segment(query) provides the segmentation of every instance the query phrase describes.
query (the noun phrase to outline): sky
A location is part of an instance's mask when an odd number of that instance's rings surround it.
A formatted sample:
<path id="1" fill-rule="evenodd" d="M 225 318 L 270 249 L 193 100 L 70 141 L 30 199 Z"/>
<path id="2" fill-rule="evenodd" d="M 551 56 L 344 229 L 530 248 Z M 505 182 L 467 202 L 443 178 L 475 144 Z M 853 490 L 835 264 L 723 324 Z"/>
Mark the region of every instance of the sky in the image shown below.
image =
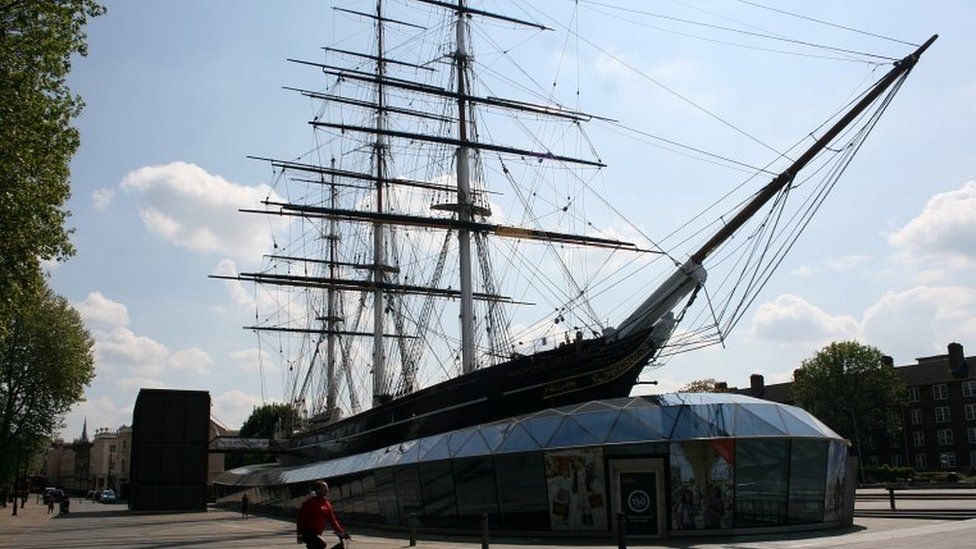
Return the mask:
<path id="1" fill-rule="evenodd" d="M 264 361 L 252 333 L 240 329 L 254 316 L 254 295 L 206 276 L 251 265 L 272 246 L 269 223 L 237 213 L 267 196 L 270 169 L 246 155 L 290 157 L 309 148 L 309 104 L 281 86 L 316 86 L 316 73 L 285 61 L 289 56 L 315 60 L 321 48 L 356 32 L 358 21 L 335 14 L 326 1 L 180 1 L 168 2 L 107 1 L 108 13 L 89 24 L 89 56 L 74 60 L 69 85 L 87 104 L 77 123 L 83 144 L 72 162 L 71 226 L 77 254 L 64 263 L 47 265 L 52 286 L 75 305 L 95 338 L 96 379 L 67 416 L 63 436 L 74 439 L 87 419 L 89 430 L 130 424 L 133 402 L 141 386 L 210 390 L 215 418 L 236 429 L 256 405 L 283 399 L 282 373 Z M 766 0 L 772 7 L 848 27 L 916 43 L 939 34 L 834 192 L 724 345 L 681 355 L 643 377 L 659 382 L 638 391 L 672 392 L 691 380 L 710 377 L 745 387 L 751 373 L 765 374 L 768 383 L 790 380 L 792 371 L 829 341 L 852 338 L 877 347 L 901 364 L 943 352 L 952 340 L 976 350 L 976 196 L 976 48 L 970 38 L 976 7 L 969 1 L 802 2 Z M 540 21 L 544 16 L 579 29 L 584 41 L 562 30 L 522 35 L 535 41 L 511 42 L 531 74 L 545 78 L 565 65 L 579 69 L 580 104 L 635 127 L 754 165 L 768 163 L 770 153 L 756 139 L 781 150 L 811 130 L 881 70 L 862 63 L 790 55 L 737 46 L 729 42 L 838 57 L 835 52 L 761 40 L 675 19 L 767 33 L 900 59 L 913 47 L 794 17 L 736 0 L 666 1 L 638 5 L 660 16 L 621 11 L 623 0 L 573 3 L 567 0 L 486 2 L 485 7 Z M 640 230 L 652 235 L 666 233 L 742 180 L 742 174 L 689 162 L 686 157 L 598 129 L 589 136 L 608 167 L 604 179 L 608 196 Z M 369 11 L 370 2 L 351 0 L 340 5 Z"/>

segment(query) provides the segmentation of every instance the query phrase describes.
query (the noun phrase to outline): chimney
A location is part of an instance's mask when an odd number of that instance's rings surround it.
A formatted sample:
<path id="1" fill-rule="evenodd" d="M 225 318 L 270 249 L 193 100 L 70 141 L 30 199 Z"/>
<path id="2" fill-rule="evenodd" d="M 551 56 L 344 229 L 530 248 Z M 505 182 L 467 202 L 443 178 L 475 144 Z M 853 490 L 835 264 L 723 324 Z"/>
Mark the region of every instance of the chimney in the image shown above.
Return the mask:
<path id="1" fill-rule="evenodd" d="M 969 377 L 969 368 L 966 362 L 963 347 L 961 344 L 954 342 L 948 345 L 948 358 L 950 370 L 954 378 L 959 379 L 964 379 Z"/>
<path id="2" fill-rule="evenodd" d="M 762 398 L 765 392 L 764 379 L 763 375 L 759 374 L 752 374 L 750 377 L 750 393 L 752 397 L 758 398 Z"/>

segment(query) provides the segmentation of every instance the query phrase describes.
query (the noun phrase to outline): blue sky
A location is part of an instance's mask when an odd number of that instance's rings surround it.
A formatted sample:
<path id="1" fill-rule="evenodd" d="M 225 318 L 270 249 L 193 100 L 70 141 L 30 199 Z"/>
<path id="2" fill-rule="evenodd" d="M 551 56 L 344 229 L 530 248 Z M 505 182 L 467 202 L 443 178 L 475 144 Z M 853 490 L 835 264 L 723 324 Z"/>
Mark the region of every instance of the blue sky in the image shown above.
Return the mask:
<path id="1" fill-rule="evenodd" d="M 239 329 L 253 317 L 252 298 L 206 276 L 230 265 L 246 266 L 268 250 L 271 228 L 236 211 L 266 196 L 270 168 L 245 158 L 249 154 L 288 157 L 309 149 L 309 103 L 280 86 L 320 87 L 315 72 L 284 61 L 289 57 L 320 59 L 320 47 L 360 31 L 355 20 L 334 15 L 327 2 L 293 1 L 106 2 L 109 12 L 89 25 L 90 56 L 75 61 L 69 84 L 88 104 L 77 123 L 83 143 L 72 163 L 71 224 L 78 253 L 66 263 L 50 266 L 51 284 L 78 307 L 95 336 L 97 377 L 82 403 L 69 413 L 64 436 L 76 437 L 86 416 L 90 427 L 114 427 L 131 421 L 131 407 L 139 386 L 209 389 L 217 418 L 237 428 L 255 404 L 282 399 L 282 373 L 269 364 L 261 374 L 254 335 Z M 976 50 L 970 37 L 976 9 L 970 2 L 774 2 L 778 8 L 916 43 L 937 32 L 941 36 L 910 77 L 854 164 L 726 344 L 677 357 L 647 376 L 669 391 L 694 378 L 713 377 L 744 386 L 755 371 L 779 382 L 827 341 L 854 338 L 879 347 L 901 364 L 942 352 L 949 341 L 976 346 L 976 139 Z M 580 2 L 581 42 L 563 32 L 523 34 L 514 52 L 539 80 L 549 81 L 555 65 L 581 69 L 580 102 L 586 109 L 626 121 L 628 125 L 756 165 L 770 161 L 768 151 L 699 112 L 626 67 L 634 67 L 765 142 L 782 149 L 818 124 L 874 73 L 865 64 L 790 56 L 690 38 L 676 32 L 732 42 L 758 44 L 739 35 L 616 10 L 624 1 Z M 714 168 L 597 128 L 588 134 L 607 165 L 602 181 L 609 196 L 641 230 L 653 236 L 666 233 L 743 179 L 740 173 Z M 639 6 L 672 17 L 776 33 L 812 42 L 900 57 L 912 47 L 789 17 L 733 0 L 686 2 L 672 0 Z M 483 5 L 539 20 L 544 12 L 566 25 L 572 21 L 573 1 L 551 0 L 540 2 L 487 2 Z M 572 105 L 575 79 L 562 76 L 557 94 Z M 370 2 L 352 0 L 341 5 L 369 11 Z M 789 50 L 794 46 L 763 42 L 764 47 Z"/>

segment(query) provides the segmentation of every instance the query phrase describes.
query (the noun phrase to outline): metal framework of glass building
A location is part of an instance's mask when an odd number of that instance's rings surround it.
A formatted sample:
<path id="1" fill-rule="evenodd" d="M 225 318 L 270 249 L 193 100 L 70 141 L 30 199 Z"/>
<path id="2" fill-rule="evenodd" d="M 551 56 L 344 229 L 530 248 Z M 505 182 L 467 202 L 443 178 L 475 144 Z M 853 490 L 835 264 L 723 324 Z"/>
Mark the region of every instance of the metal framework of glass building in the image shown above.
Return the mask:
<path id="1" fill-rule="evenodd" d="M 724 533 L 760 528 L 787 529 L 840 525 L 844 517 L 848 442 L 803 409 L 733 394 L 682 393 L 596 401 L 553 409 L 414 440 L 362 454 L 302 465 L 267 465 L 241 468 L 226 472 L 216 480 L 220 503 L 233 504 L 247 491 L 252 505 L 290 513 L 302 503 L 313 480 L 326 479 L 333 488 L 330 495 L 341 518 L 353 523 L 454 529 L 479 527 L 482 513 L 487 513 L 492 530 L 510 532 L 613 532 L 618 514 L 622 512 L 629 535 Z"/>

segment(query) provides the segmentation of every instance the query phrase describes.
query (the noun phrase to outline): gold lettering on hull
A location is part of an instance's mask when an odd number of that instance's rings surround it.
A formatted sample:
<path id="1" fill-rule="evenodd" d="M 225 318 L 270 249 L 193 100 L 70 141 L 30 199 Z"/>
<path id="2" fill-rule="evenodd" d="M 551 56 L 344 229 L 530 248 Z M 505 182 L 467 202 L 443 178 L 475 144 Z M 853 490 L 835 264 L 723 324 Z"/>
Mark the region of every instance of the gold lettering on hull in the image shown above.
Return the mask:
<path id="1" fill-rule="evenodd" d="M 631 369 L 649 353 L 652 347 L 652 341 L 648 338 L 632 352 L 623 358 L 611 364 L 592 373 L 582 374 L 569 378 L 558 380 L 546 386 L 543 393 L 543 398 L 551 398 L 593 386 L 606 384 L 618 378 Z"/>

